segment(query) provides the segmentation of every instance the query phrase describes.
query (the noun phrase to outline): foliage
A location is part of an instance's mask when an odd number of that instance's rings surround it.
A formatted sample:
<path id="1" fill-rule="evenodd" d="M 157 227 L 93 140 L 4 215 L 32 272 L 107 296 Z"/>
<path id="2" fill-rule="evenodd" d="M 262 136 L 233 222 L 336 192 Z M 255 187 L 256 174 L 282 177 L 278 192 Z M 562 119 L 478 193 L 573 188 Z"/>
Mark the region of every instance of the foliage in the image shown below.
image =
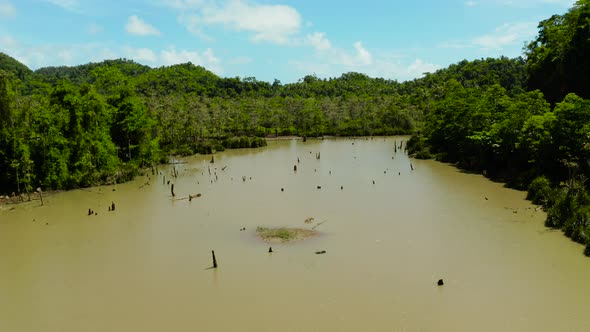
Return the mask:
<path id="1" fill-rule="evenodd" d="M 262 239 L 266 241 L 274 241 L 287 242 L 307 238 L 315 235 L 319 232 L 313 230 L 298 228 L 288 228 L 284 227 L 276 228 L 270 228 L 266 227 L 258 226 L 256 230 L 257 235 Z"/>
<path id="2" fill-rule="evenodd" d="M 551 183 L 545 176 L 539 176 L 533 180 L 529 186 L 527 195 L 527 199 L 531 200 L 535 204 L 545 205 L 550 202 L 550 198 L 553 194 L 552 190 Z"/>
<path id="3" fill-rule="evenodd" d="M 243 136 L 241 137 L 233 137 L 225 139 L 222 144 L 224 148 L 232 149 L 243 148 L 256 148 L 266 146 L 267 144 L 265 139 L 257 137 L 247 137 Z"/>
<path id="4" fill-rule="evenodd" d="M 548 19 L 541 21 L 538 26 L 539 31 L 537 37 L 527 46 L 526 51 L 530 89 L 540 89 L 546 95 L 548 100 L 553 103 L 560 101 L 569 93 L 574 93 L 583 98 L 590 98 L 590 64 L 588 60 L 590 56 L 590 0 L 578 0 L 568 12 L 562 15 L 554 15 Z"/>
<path id="5" fill-rule="evenodd" d="M 116 60 L 107 60 L 97 63 L 91 63 L 83 65 L 71 67 L 65 66 L 40 68 L 35 71 L 37 79 L 49 84 L 54 85 L 64 80 L 70 81 L 72 83 L 77 85 L 85 83 L 95 83 L 95 78 L 92 72 L 98 68 L 110 68 L 118 70 L 126 76 L 131 77 L 136 77 L 149 71 L 149 67 L 133 62 L 135 61 L 124 59 L 118 59 Z"/>
<path id="6" fill-rule="evenodd" d="M 259 235 L 265 239 L 279 239 L 283 241 L 288 241 L 294 239 L 297 235 L 293 232 L 292 232 L 285 228 L 275 228 L 277 229 L 263 227 L 259 226 L 256 230 L 256 231 Z"/>
<path id="7" fill-rule="evenodd" d="M 538 204 L 542 204 L 547 212 L 546 225 L 563 230 L 566 235 L 578 242 L 587 244 L 586 253 L 590 255 L 590 195 L 586 178 L 590 176 L 590 101 L 583 98 L 590 98 L 590 66 L 587 60 L 590 56 L 590 0 L 580 0 L 565 15 L 556 15 L 540 23 L 538 37 L 526 48 L 527 66 L 518 66 L 516 61 L 511 64 L 502 60 L 485 63 L 463 62 L 428 76 L 415 86 L 422 88 L 422 95 L 430 98 L 420 104 L 424 111 L 425 123 L 421 133 L 408 142 L 409 152 L 419 156 L 426 156 L 431 152 L 441 159 L 456 163 L 460 167 L 482 172 L 490 176 L 504 180 L 511 186 L 529 190 L 528 198 Z M 487 72 L 492 65 L 508 69 L 497 72 Z M 528 86 L 522 75 L 526 67 Z M 505 72 L 516 73 L 509 76 Z"/>
<path id="8" fill-rule="evenodd" d="M 4 53 L 0 52 L 0 68 L 5 72 L 12 75 L 22 81 L 26 80 L 32 77 L 33 73 L 28 67 L 11 57 Z"/>
<path id="9" fill-rule="evenodd" d="M 429 146 L 425 137 L 419 134 L 415 134 L 407 141 L 406 145 L 409 155 L 414 157 L 418 159 L 428 159 L 432 158 L 432 153 L 431 155 Z"/>
<path id="10" fill-rule="evenodd" d="M 571 179 L 557 191 L 548 209 L 548 216 L 546 222 L 547 227 L 559 228 L 563 229 L 566 236 L 577 242 L 584 244 L 590 244 L 590 195 L 584 183 L 585 177 L 576 177 Z"/>
<path id="11" fill-rule="evenodd" d="M 337 78 L 322 79 L 309 75 L 296 83 L 283 85 L 276 79 L 272 84 L 252 78 L 221 78 L 202 67 L 190 63 L 152 69 L 125 59 L 110 60 L 73 67 L 50 67 L 32 71 L 8 56 L 1 55 L 0 65 L 10 72 L 0 75 L 0 99 L 2 123 L 0 169 L 4 175 L 1 180 L 3 190 L 26 190 L 38 186 L 58 189 L 79 187 L 128 179 L 140 167 L 159 162 L 167 154 L 211 153 L 229 148 L 257 147 L 266 145 L 264 136 L 296 135 L 317 137 L 327 135 L 348 136 L 410 134 L 422 127 L 430 113 L 442 112 L 443 87 L 449 79 L 475 87 L 494 83 L 511 90 L 523 90 L 523 61 L 508 58 L 465 61 L 429 75 L 422 79 L 401 83 L 356 73 L 346 73 Z M 431 155 L 423 140 L 424 151 L 418 156 L 425 158 Z"/>

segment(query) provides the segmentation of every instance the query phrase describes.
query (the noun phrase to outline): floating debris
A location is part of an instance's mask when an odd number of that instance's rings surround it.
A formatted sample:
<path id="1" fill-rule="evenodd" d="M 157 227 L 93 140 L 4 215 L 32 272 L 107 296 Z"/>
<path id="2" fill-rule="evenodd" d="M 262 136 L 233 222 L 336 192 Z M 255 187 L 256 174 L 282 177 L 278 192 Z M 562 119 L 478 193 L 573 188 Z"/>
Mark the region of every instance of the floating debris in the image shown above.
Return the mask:
<path id="1" fill-rule="evenodd" d="M 326 220 L 323 221 L 318 223 L 314 226 L 313 225 L 312 230 L 314 230 L 321 225 L 326 222 L 328 221 Z"/>
<path id="2" fill-rule="evenodd" d="M 263 227 L 259 226 L 256 230 L 257 236 L 261 239 L 266 242 L 289 242 L 306 239 L 314 236 L 318 234 L 318 232 L 314 230 L 299 228 L 289 228 L 283 227 L 275 228 Z"/>

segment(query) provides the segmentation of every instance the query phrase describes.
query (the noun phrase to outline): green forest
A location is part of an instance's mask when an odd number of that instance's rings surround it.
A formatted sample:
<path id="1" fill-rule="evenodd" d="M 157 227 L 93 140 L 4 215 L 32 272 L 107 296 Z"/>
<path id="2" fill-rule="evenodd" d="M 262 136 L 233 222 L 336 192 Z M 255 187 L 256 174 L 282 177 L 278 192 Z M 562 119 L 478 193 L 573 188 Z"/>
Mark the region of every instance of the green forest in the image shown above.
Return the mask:
<path id="1" fill-rule="evenodd" d="M 323 79 L 310 74 L 295 83 L 265 82 L 252 77 L 221 78 L 202 67 L 189 63 L 157 68 L 151 68 L 127 59 L 109 60 L 72 67 L 48 67 L 33 71 L 6 54 L 0 53 L 0 194 L 30 193 L 39 187 L 45 190 L 70 189 L 129 180 L 142 168 L 168 161 L 169 156 L 221 151 L 226 148 L 260 147 L 266 144 L 265 137 L 291 135 L 314 137 L 333 136 L 413 135 L 408 145 L 409 153 L 418 158 L 435 158 L 507 183 L 511 187 L 529 190 L 529 198 L 548 211 L 547 226 L 561 229 L 575 241 L 586 244 L 586 254 L 590 256 L 590 195 L 587 181 L 590 171 L 590 0 L 580 0 L 563 15 L 555 15 L 539 23 L 537 36 L 524 48 L 522 57 L 512 59 L 504 57 L 462 61 L 418 79 L 401 82 L 350 72 L 335 78 Z"/>

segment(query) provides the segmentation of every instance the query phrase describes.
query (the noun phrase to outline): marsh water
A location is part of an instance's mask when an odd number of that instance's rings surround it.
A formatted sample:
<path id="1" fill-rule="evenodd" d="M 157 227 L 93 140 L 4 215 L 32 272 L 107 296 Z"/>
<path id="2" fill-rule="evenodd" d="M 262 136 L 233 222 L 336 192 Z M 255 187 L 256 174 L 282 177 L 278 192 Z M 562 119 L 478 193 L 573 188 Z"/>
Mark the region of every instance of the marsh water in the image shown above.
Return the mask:
<path id="1" fill-rule="evenodd" d="M 158 167 L 164 175 L 148 173 L 129 183 L 59 193 L 46 197 L 44 207 L 38 201 L 0 209 L 0 331 L 14 332 L 27 331 L 357 331 L 590 331 L 590 259 L 583 256 L 583 248 L 560 234 L 543 227 L 544 213 L 525 199 L 525 193 L 508 189 L 477 174 L 466 174 L 447 164 L 409 159 L 400 151 L 394 154 L 394 143 L 404 139 L 396 138 L 270 141 L 268 148 L 225 151 L 217 154 L 213 165 L 209 155 L 181 158 L 188 163 L 176 165 L 178 178 L 171 178 L 172 165 Z M 311 216 L 319 223 L 320 236 L 289 244 L 267 244 L 255 237 L 256 226 L 312 227 L 303 221 Z M 163 176 L 175 184 L 176 199 L 171 198 L 170 187 L 163 183 Z M 215 250 L 219 267 L 211 270 L 211 250 Z M 179 199 L 199 192 L 202 196 L 191 201 Z M 112 201 L 117 205 L 114 213 L 107 210 Z M 88 216 L 89 207 L 99 214 Z M 442 277 L 445 286 L 435 285 Z M 317 250 L 326 250 L 326 254 L 316 255 Z"/>

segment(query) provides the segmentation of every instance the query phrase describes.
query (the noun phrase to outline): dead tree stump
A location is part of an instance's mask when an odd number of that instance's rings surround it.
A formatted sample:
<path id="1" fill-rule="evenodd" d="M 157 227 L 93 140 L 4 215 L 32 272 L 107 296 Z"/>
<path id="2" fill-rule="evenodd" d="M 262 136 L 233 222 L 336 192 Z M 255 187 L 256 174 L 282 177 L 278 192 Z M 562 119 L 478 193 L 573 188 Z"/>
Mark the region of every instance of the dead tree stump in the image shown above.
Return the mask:
<path id="1" fill-rule="evenodd" d="M 212 256 L 213 264 L 213 268 L 217 268 L 218 267 L 214 251 L 212 249 Z"/>
<path id="2" fill-rule="evenodd" d="M 41 206 L 45 205 L 44 204 L 42 191 L 40 187 L 35 190 L 38 192 L 41 202 Z"/>

